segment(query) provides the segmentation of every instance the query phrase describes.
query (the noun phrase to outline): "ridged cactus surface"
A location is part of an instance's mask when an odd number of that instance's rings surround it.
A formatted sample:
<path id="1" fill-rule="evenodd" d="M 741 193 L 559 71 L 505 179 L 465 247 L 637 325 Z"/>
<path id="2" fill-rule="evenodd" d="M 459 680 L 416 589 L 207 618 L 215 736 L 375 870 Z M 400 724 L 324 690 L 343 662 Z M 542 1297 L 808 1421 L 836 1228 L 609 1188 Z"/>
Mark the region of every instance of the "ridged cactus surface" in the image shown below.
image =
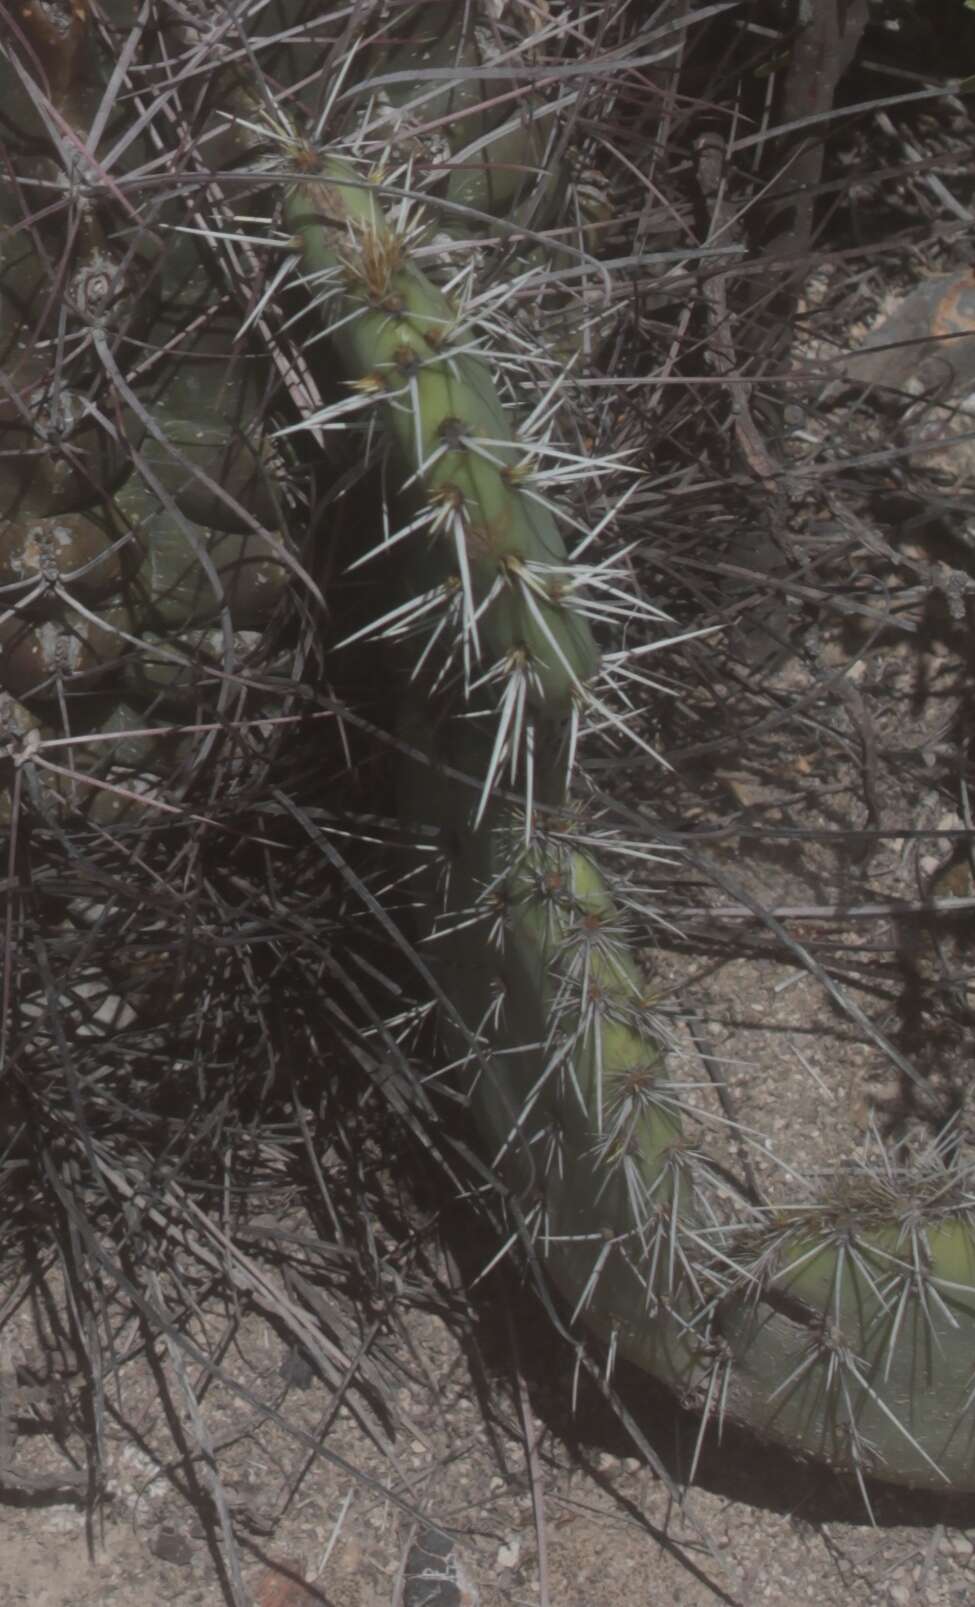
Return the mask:
<path id="1" fill-rule="evenodd" d="M 655 609 L 632 599 L 611 526 L 579 529 L 569 492 L 583 465 L 553 436 L 546 350 L 526 350 L 526 327 L 430 246 L 439 202 L 447 238 L 511 239 L 510 273 L 547 275 L 537 230 L 575 222 L 576 261 L 590 250 L 563 164 L 557 109 L 542 91 L 499 123 L 482 110 L 490 56 L 460 7 L 405 8 L 392 44 L 383 7 L 367 7 L 374 34 L 336 60 L 320 39 L 345 27 L 347 7 L 274 6 L 274 27 L 292 39 L 262 48 L 248 6 L 227 18 L 158 4 L 152 17 L 121 4 L 64 13 L 64 32 L 29 7 L 3 68 L 5 116 L 17 182 L 3 197 L 0 597 L 0 678 L 19 777 L 26 745 L 69 739 L 85 757 L 41 769 L 45 808 L 104 830 L 131 824 L 133 809 L 172 805 L 174 776 L 206 778 L 215 740 L 289 712 L 273 630 L 283 620 L 288 670 L 308 651 L 308 624 L 327 667 L 355 642 L 377 641 L 396 684 L 390 733 L 402 823 L 426 850 L 408 883 L 420 950 L 443 995 L 446 1041 L 490 1161 L 516 1201 L 536 1253 L 574 1313 L 610 1347 L 672 1385 L 709 1420 L 735 1419 L 793 1451 L 865 1477 L 975 1490 L 974 1219 L 966 1180 L 948 1181 L 940 1164 L 841 1178 L 825 1194 L 768 1211 L 735 1190 L 687 1139 L 626 898 L 570 790 L 587 727 L 626 737 L 633 712 L 618 674 L 620 626 L 658 629 Z M 358 538 L 351 568 L 369 590 L 368 619 L 349 628 L 319 607 L 298 534 L 321 441 L 346 429 L 366 456 L 384 441 L 390 517 Z M 445 180 L 415 203 L 416 127 L 443 124 Z M 316 73 L 325 61 L 344 111 L 337 136 Z M 167 89 L 171 59 L 208 63 L 206 86 L 189 71 Z M 244 737 L 223 786 L 246 782 L 251 761 Z M 528 51 L 532 8 L 516 8 L 515 42 Z M 132 72 L 131 97 L 108 93 L 116 72 Z"/>
<path id="2" fill-rule="evenodd" d="M 267 355 L 236 339 L 240 309 L 221 307 L 210 268 L 193 242 L 167 234 L 167 202 L 135 221 L 123 226 L 125 172 L 148 154 L 148 136 L 132 141 L 94 196 L 86 191 L 81 142 L 109 96 L 113 60 L 84 6 L 65 16 L 30 7 L 2 67 L 5 121 L 16 182 L 4 190 L 5 245 L 0 280 L 4 391 L 0 415 L 0 679 L 12 727 L 80 740 L 70 757 L 89 782 L 48 774 L 51 796 L 96 819 L 132 810 L 120 788 L 152 790 L 152 777 L 172 770 L 173 742 L 148 734 L 192 710 L 198 720 L 225 711 L 230 676 L 255 652 L 295 570 L 278 490 L 281 457 L 269 446 L 264 403 L 271 371 Z M 129 122 L 115 110 L 98 148 L 110 148 Z M 80 744 L 81 737 L 120 732 L 120 744 Z M 123 747 L 126 728 L 144 733 Z"/>

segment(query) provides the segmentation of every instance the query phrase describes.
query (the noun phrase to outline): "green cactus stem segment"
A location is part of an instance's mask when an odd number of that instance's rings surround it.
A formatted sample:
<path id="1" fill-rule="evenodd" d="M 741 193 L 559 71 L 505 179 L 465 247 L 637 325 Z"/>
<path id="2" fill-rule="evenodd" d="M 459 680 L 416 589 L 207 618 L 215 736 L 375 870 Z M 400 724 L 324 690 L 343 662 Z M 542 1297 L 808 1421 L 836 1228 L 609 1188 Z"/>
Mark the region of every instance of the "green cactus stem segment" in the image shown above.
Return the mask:
<path id="1" fill-rule="evenodd" d="M 553 824 L 525 833 L 525 821 L 507 805 L 493 801 L 476 827 L 476 779 L 483 771 L 485 737 L 465 722 L 434 726 L 419 699 L 413 698 L 402 731 L 410 746 L 430 755 L 440 774 L 418 761 L 403 768 L 400 812 L 439 829 L 447 867 L 439 900 L 430 875 L 429 900 L 418 912 L 445 993 L 456 1007 L 470 1037 L 451 1031 L 451 1048 L 470 1064 L 469 1102 L 492 1163 L 518 1197 L 541 1263 L 576 1312 L 601 1335 L 624 1334 L 640 1345 L 640 1363 L 681 1390 L 697 1378 L 703 1335 L 694 1327 L 695 1305 L 706 1298 L 696 1286 L 688 1249 L 707 1212 L 697 1200 L 678 1108 L 670 1088 L 644 980 L 608 886 L 595 863 Z M 471 787 L 455 778 L 458 771 L 471 774 Z"/>
<path id="2" fill-rule="evenodd" d="M 475 74 L 484 59 L 467 11 L 450 0 L 427 2 L 397 17 L 396 45 L 377 48 L 370 75 L 382 79 L 384 93 L 395 108 L 408 111 L 412 103 L 426 125 L 435 122 L 450 151 L 446 183 L 439 186 L 449 203 L 474 210 L 479 234 L 508 233 L 521 222 L 541 229 L 563 198 L 567 176 L 564 162 L 546 159 L 550 123 L 526 121 L 523 106 L 512 116 L 509 106 L 492 107 L 492 80 Z M 446 231 L 469 235 L 473 223 L 469 217 L 447 209 L 441 225 Z M 430 73 L 447 69 L 456 76 L 444 83 L 430 82 Z"/>
<path id="3" fill-rule="evenodd" d="M 314 169 L 287 191 L 284 226 L 292 233 L 304 276 L 317 298 L 334 348 L 350 381 L 373 395 L 382 389 L 388 426 L 410 482 L 431 504 L 430 528 L 437 536 L 434 555 L 418 558 L 426 587 L 459 577 L 466 599 L 466 632 L 500 664 L 518 651 L 529 665 L 528 699 L 538 713 L 564 720 L 598 669 L 599 655 L 587 622 L 557 591 L 542 596 L 526 582 L 524 565 L 565 567 L 566 551 L 553 515 L 521 488 L 519 470 L 527 454 L 515 439 L 488 362 L 470 349 L 470 338 L 446 296 L 410 261 L 408 240 L 391 229 L 383 215 L 379 191 L 351 165 L 334 158 L 306 158 Z"/>
<path id="4" fill-rule="evenodd" d="M 790 1450 L 858 1475 L 914 1486 L 975 1490 L 975 1224 L 969 1211 L 911 1200 L 888 1202 L 884 1223 L 870 1226 L 878 1212 L 852 1203 L 848 1213 L 797 1212 L 797 1227 L 778 1230 L 759 1212 L 743 1223 L 713 1209 L 706 1176 L 684 1138 L 676 1091 L 666 1080 L 663 1051 L 645 1004 L 645 988 L 600 871 L 588 857 L 537 832 L 526 849 L 519 822 L 496 809 L 479 830 L 454 826 L 449 911 L 442 921 L 441 979 L 490 1061 L 472 1073 L 471 1108 L 501 1170 L 518 1194 L 542 1264 L 578 1316 L 624 1357 L 699 1403 L 720 1398 L 720 1415 Z"/>
<path id="5" fill-rule="evenodd" d="M 777 1253 L 759 1300 L 742 1295 L 718 1311 L 715 1323 L 730 1360 L 729 1411 L 801 1453 L 900 1483 L 975 1489 L 975 1358 L 971 1343 L 975 1313 L 975 1243 L 971 1219 L 955 1215 L 902 1232 L 895 1226 L 790 1237 Z"/>
<path id="6" fill-rule="evenodd" d="M 240 435 L 235 436 L 224 420 L 199 413 L 191 420 L 174 418 L 157 408 L 156 419 L 179 457 L 153 436 L 149 436 L 141 448 L 144 460 L 165 490 L 174 498 L 177 508 L 192 521 L 234 534 L 248 528 L 233 503 L 241 504 L 254 519 L 275 530 L 280 522 L 280 511 L 275 500 L 270 475 L 253 445 Z M 212 481 L 225 496 L 215 495 L 207 481 Z"/>

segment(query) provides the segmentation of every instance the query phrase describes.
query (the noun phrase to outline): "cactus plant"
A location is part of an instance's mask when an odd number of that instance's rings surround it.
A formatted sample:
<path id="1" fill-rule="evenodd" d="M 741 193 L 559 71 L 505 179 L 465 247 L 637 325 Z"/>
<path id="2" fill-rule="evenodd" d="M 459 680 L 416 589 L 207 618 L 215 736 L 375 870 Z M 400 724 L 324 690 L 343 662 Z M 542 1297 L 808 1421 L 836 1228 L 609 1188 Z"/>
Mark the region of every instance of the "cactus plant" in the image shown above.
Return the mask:
<path id="1" fill-rule="evenodd" d="M 383 401 L 392 437 L 429 512 L 408 527 L 414 550 L 407 601 L 376 627 L 398 633 L 432 615 L 442 657 L 421 698 L 411 699 L 407 730 L 440 773 L 432 812 L 429 776 L 414 774 L 406 810 L 442 828 L 447 864 L 445 905 L 424 917 L 446 954 L 440 979 L 473 1039 L 471 1100 L 496 1163 L 506 1163 L 545 1265 L 575 1309 L 622 1354 L 727 1417 L 833 1466 L 911 1484 L 975 1486 L 970 1324 L 975 1313 L 970 1202 L 965 1179 L 948 1189 L 936 1163 L 912 1177 L 891 1170 L 883 1190 L 870 1175 L 767 1219 L 742 1197 L 730 1214 L 706 1166 L 683 1142 L 678 1099 L 666 1080 L 662 1045 L 618 903 L 591 856 L 547 810 L 563 802 L 569 731 L 594 695 L 597 660 L 586 618 L 586 593 L 601 577 L 569 566 L 554 520 L 541 521 L 529 478 L 516 469 L 533 458 L 530 434 L 512 450 L 509 430 L 487 402 L 485 367 L 468 353 L 469 328 L 408 260 L 408 240 L 390 235 L 374 191 L 350 167 L 300 151 L 304 177 L 289 190 L 284 219 L 301 248 L 301 271 L 351 378 Z M 499 800 L 506 764 L 522 786 L 518 806 Z M 516 734 L 524 737 L 529 764 L 513 763 Z M 490 713 L 479 712 L 485 686 L 495 689 Z"/>
<path id="2" fill-rule="evenodd" d="M 376 573 L 372 617 L 328 644 L 330 664 L 354 641 L 384 641 L 401 682 L 396 732 L 401 820 L 430 849 L 410 879 L 425 954 L 446 1006 L 446 1037 L 491 1162 L 517 1201 L 537 1254 L 576 1315 L 609 1345 L 700 1404 L 703 1420 L 727 1418 L 858 1477 L 975 1489 L 973 1208 L 966 1178 L 946 1179 L 937 1159 L 908 1176 L 890 1164 L 770 1213 L 729 1190 L 683 1135 L 680 1087 L 667 1081 L 665 1044 L 618 889 L 568 791 L 585 725 L 632 733 L 614 635 L 621 618 L 656 628 L 661 616 L 626 596 L 621 560 L 600 528 L 577 531 L 558 511 L 558 481 L 597 470 L 550 439 L 555 383 L 530 407 L 518 397 L 522 372 L 547 361 L 504 316 L 505 286 L 474 295 L 463 272 L 428 273 L 430 228 L 414 207 L 411 159 L 374 94 L 387 74 L 395 113 L 453 117 L 436 65 L 459 59 L 468 112 L 453 121 L 446 185 L 428 192 L 448 221 L 527 244 L 546 206 L 558 214 L 568 185 L 543 120 L 486 120 L 469 81 L 490 70 L 452 7 L 409 8 L 402 29 L 430 27 L 436 55 L 415 31 L 400 56 L 383 42 L 362 52 L 367 114 L 338 142 L 311 88 L 319 55 L 305 7 L 275 8 L 286 43 L 269 45 L 264 66 L 297 88 L 273 107 L 241 39 L 248 19 L 173 16 L 170 43 L 190 61 L 171 104 L 163 93 L 124 127 L 113 119 L 112 63 L 86 6 L 61 34 L 29 7 L 3 79 L 19 185 L 3 202 L 8 239 L 0 281 L 4 346 L 0 671 L 18 771 L 39 763 L 42 813 L 57 832 L 130 830 L 134 813 L 193 797 L 218 736 L 266 727 L 283 709 L 271 626 L 277 611 L 311 621 L 295 659 L 324 628 L 293 532 L 304 441 L 350 425 L 367 454 L 380 425 L 395 463 L 398 529 L 370 532 L 353 557 L 356 574 Z M 143 187 L 157 140 L 174 162 L 183 120 L 198 119 L 192 151 L 206 162 L 155 203 Z M 265 292 L 224 298 L 216 272 L 221 246 L 239 266 L 248 251 L 281 256 Z M 167 80 L 132 6 L 101 6 L 99 24 Z M 68 293 L 55 303 L 37 268 L 53 253 Z M 104 755 L 84 764 L 43 759 L 55 742 Z M 196 104 L 193 59 L 208 62 L 211 102 Z M 78 179 L 78 147 L 97 178 L 95 203 Z M 343 378 L 337 397 L 318 360 L 324 350 Z M 230 778 L 237 785 L 250 760 L 245 739 Z M 346 88 L 360 65 L 351 51 L 342 64 Z M 243 193 L 265 210 L 243 215 Z"/>

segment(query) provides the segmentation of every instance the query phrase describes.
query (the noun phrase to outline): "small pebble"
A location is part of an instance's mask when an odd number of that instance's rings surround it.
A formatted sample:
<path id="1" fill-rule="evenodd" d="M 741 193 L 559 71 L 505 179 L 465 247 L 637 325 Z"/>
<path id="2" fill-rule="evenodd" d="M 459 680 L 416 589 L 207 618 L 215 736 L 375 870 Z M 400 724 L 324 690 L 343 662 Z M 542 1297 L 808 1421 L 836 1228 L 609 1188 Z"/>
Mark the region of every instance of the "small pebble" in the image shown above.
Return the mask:
<path id="1" fill-rule="evenodd" d="M 164 1562 L 183 1567 L 189 1566 L 193 1557 L 193 1549 L 185 1534 L 178 1530 L 167 1526 L 162 1526 L 151 1541 L 149 1548 L 155 1556 Z"/>

